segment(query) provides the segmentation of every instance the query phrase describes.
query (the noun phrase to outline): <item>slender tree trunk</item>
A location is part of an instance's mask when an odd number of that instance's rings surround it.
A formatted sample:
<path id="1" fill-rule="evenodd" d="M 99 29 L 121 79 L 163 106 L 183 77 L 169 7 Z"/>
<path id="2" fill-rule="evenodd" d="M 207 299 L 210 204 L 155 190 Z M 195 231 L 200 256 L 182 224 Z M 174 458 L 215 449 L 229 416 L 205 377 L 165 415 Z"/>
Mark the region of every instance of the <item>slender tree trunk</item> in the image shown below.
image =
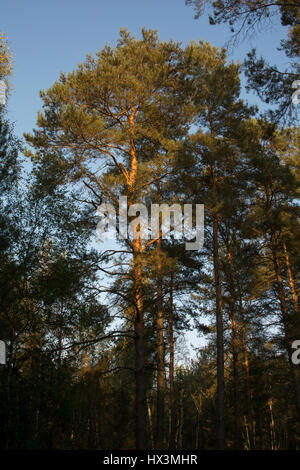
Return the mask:
<path id="1" fill-rule="evenodd" d="M 152 450 L 154 449 L 154 445 L 153 428 L 152 411 L 150 403 L 150 401 L 148 398 L 147 403 L 148 416 L 149 422 L 150 445 L 150 449 Z"/>
<path id="2" fill-rule="evenodd" d="M 299 312 L 298 311 L 297 295 L 296 294 L 295 285 L 292 274 L 289 257 L 286 245 L 287 244 L 283 243 L 284 254 L 285 258 L 288 275 L 289 282 L 289 286 L 291 291 L 292 298 L 294 306 L 295 313 Z"/>
<path id="3" fill-rule="evenodd" d="M 182 389 L 180 392 L 179 411 L 179 421 L 178 440 L 178 447 L 181 451 L 183 447 L 183 424 L 184 420 L 183 401 L 184 392 Z"/>
<path id="4" fill-rule="evenodd" d="M 212 194 L 212 198 L 213 244 L 213 254 L 214 276 L 216 307 L 216 322 L 217 344 L 217 398 L 216 402 L 217 418 L 217 427 L 216 431 L 217 449 L 222 451 L 225 447 L 225 437 L 224 414 L 224 398 L 225 394 L 224 385 L 224 342 L 222 300 L 219 253 L 218 230 L 218 219 L 217 206 L 218 202 L 217 191 L 217 184 L 215 172 L 215 139 L 216 139 L 213 122 L 212 111 L 209 105 L 207 107 L 210 131 L 210 136 L 212 141 L 211 145 L 210 170 L 210 181 Z"/>
<path id="5" fill-rule="evenodd" d="M 213 220 L 213 254 L 214 276 L 216 303 L 216 319 L 217 341 L 217 422 L 217 450 L 223 450 L 225 446 L 224 410 L 224 350 L 223 327 L 222 297 L 221 286 L 219 252 L 218 233 L 218 214 L 214 212 L 212 213 Z M 211 174 L 213 197 L 214 207 L 216 207 L 217 201 L 215 175 L 215 167 L 213 163 L 211 166 Z"/>
<path id="6" fill-rule="evenodd" d="M 162 243 L 161 216 L 159 222 L 159 235 L 157 243 L 157 267 L 156 282 L 157 304 L 156 330 L 157 334 L 157 389 L 156 430 L 156 445 L 157 449 L 164 449 L 164 425 L 165 403 L 165 365 L 164 330 L 163 294 L 163 275 L 162 277 L 161 249 Z M 157 200 L 159 204 L 161 201 L 161 193 L 160 184 L 158 181 L 157 186 Z"/>
<path id="7" fill-rule="evenodd" d="M 250 371 L 248 354 L 247 343 L 247 339 L 245 319 L 243 306 L 240 287 L 238 282 L 239 308 L 239 313 L 241 329 L 241 333 L 243 354 L 243 359 L 245 371 L 246 397 L 248 417 L 249 419 L 249 436 L 250 450 L 255 448 L 254 432 L 255 426 L 254 419 L 254 415 L 252 403 L 251 383 L 250 378 Z"/>
<path id="8" fill-rule="evenodd" d="M 272 398 L 271 398 L 268 403 L 270 412 L 270 436 L 271 450 L 278 450 L 277 442 L 276 438 L 275 425 L 273 411 L 273 403 Z"/>
<path id="9" fill-rule="evenodd" d="M 157 327 L 157 421 L 156 444 L 158 449 L 164 449 L 164 423 L 165 401 L 165 363 L 164 340 L 164 321 L 163 306 L 162 295 L 163 297 L 162 288 L 162 277 L 161 270 L 162 268 L 160 259 L 161 239 L 159 236 L 157 248 L 158 250 L 157 295 L 157 322 L 156 320 Z"/>
<path id="10" fill-rule="evenodd" d="M 170 449 L 175 449 L 176 422 L 176 405 L 174 383 L 174 342 L 173 319 L 173 290 L 174 276 L 172 271 L 170 278 L 170 288 L 169 311 L 169 346 L 170 350 L 169 365 L 169 379 L 170 395 L 169 399 L 170 417 L 170 432 L 169 445 Z"/>
<path id="11" fill-rule="evenodd" d="M 214 216 L 213 225 L 213 247 L 214 269 L 214 275 L 216 299 L 216 312 L 217 346 L 217 448 L 220 450 L 224 449 L 225 443 L 224 414 L 224 355 L 223 332 L 223 323 L 222 302 L 221 287 L 219 263 L 218 242 L 218 222 L 216 216 Z"/>
<path id="12" fill-rule="evenodd" d="M 135 404 L 136 418 L 136 446 L 137 450 L 145 450 L 147 447 L 146 422 L 146 395 L 145 372 L 144 331 L 143 307 L 142 284 L 142 269 L 139 251 L 134 251 L 134 289 L 135 311 L 134 330 L 135 328 L 135 357 L 136 361 L 135 366 L 136 390 L 136 400 Z"/>
<path id="13" fill-rule="evenodd" d="M 236 306 L 236 299 L 234 282 L 232 270 L 231 252 L 228 246 L 227 248 L 227 256 L 228 268 L 229 286 L 230 294 L 229 305 L 231 321 L 232 339 L 232 368 L 233 372 L 234 392 L 234 421 L 235 425 L 234 440 L 234 448 L 238 450 L 241 446 L 240 433 L 239 411 L 238 388 L 238 340 L 237 329 Z"/>
<path id="14" fill-rule="evenodd" d="M 285 297 L 284 288 L 280 271 L 280 267 L 278 253 L 276 238 L 274 232 L 271 235 L 271 247 L 273 259 L 274 268 L 277 284 L 277 290 L 280 303 L 282 318 L 283 325 L 284 329 L 284 339 L 287 352 L 294 386 L 294 392 L 299 424 L 300 424 L 300 380 L 298 367 L 293 363 L 291 358 L 293 353 L 292 345 L 293 339 L 292 341 L 291 328 L 295 328 L 295 325 L 290 325 L 286 304 Z"/>
<path id="15" fill-rule="evenodd" d="M 58 357 L 58 361 L 59 365 L 61 365 L 62 347 L 62 338 L 63 340 L 62 335 L 63 337 L 62 332 L 62 328 L 60 325 L 59 330 L 59 335 L 58 339 L 59 345 Z"/>

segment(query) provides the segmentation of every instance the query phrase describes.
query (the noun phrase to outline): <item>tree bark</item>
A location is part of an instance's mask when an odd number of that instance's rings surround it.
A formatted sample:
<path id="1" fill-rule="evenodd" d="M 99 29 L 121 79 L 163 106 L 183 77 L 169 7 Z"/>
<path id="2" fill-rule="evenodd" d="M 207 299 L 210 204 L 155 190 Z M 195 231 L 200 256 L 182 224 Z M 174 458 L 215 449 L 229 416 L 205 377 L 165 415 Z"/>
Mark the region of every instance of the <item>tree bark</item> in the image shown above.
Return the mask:
<path id="1" fill-rule="evenodd" d="M 158 263 L 157 288 L 157 359 L 157 433 L 156 433 L 157 449 L 164 449 L 164 425 L 165 391 L 165 363 L 164 340 L 164 318 L 162 296 L 162 278 L 161 271 L 160 252 L 158 251 L 159 258 Z M 161 244 L 161 238 L 158 241 L 158 250 L 160 250 Z"/>
<path id="2" fill-rule="evenodd" d="M 146 422 L 146 396 L 145 373 L 145 362 L 144 339 L 143 299 L 142 292 L 142 271 L 139 251 L 134 251 L 134 290 L 135 312 L 134 326 L 135 332 L 135 368 L 136 390 L 135 413 L 136 411 L 136 446 L 137 450 L 145 450 L 147 447 Z"/>
<path id="3" fill-rule="evenodd" d="M 297 314 L 298 310 L 297 296 L 296 294 L 295 285 L 292 274 L 289 257 L 287 249 L 285 242 L 283 242 L 283 246 L 285 259 L 286 263 L 287 271 L 288 273 L 289 285 L 291 292 L 293 302 L 294 306 L 295 313 Z"/>
<path id="4" fill-rule="evenodd" d="M 134 320 L 135 340 L 135 371 L 136 389 L 135 412 L 135 424 L 136 446 L 137 450 L 145 450 L 147 447 L 146 394 L 145 371 L 144 325 L 143 310 L 143 287 L 141 255 L 142 255 L 141 238 L 133 239 L 133 283 L 135 314 Z M 130 115 L 128 116 L 130 131 L 130 144 L 131 166 L 130 172 L 127 178 L 128 196 L 128 200 L 129 206 L 135 202 L 135 185 L 136 181 L 138 164 L 135 145 L 135 122 L 136 108 L 132 106 Z"/>
<path id="5" fill-rule="evenodd" d="M 218 222 L 215 214 L 214 216 L 213 223 L 213 248 L 214 270 L 214 276 L 216 300 L 216 319 L 217 341 L 217 447 L 219 450 L 223 450 L 225 446 L 224 410 L 224 355 L 223 332 L 223 323 L 222 302 L 221 287 L 219 263 L 218 242 Z"/>
<path id="6" fill-rule="evenodd" d="M 238 287 L 239 305 L 239 314 L 241 327 L 242 339 L 243 358 L 245 373 L 246 395 L 247 409 L 249 420 L 249 436 L 250 450 L 254 449 L 255 445 L 254 430 L 255 430 L 254 415 L 252 403 L 251 383 L 250 378 L 250 371 L 248 354 L 247 343 L 247 337 L 245 319 L 243 306 L 240 287 L 239 283 L 237 283 Z"/>
<path id="7" fill-rule="evenodd" d="M 180 390 L 180 395 L 179 410 L 180 408 L 179 417 L 179 421 L 178 440 L 178 446 L 181 451 L 183 447 L 183 426 L 184 418 L 183 403 L 184 391 L 182 390 Z"/>
<path id="8" fill-rule="evenodd" d="M 163 281 L 161 257 L 162 241 L 161 214 L 159 217 L 159 234 L 157 242 L 157 264 L 156 283 L 157 305 L 156 330 L 157 334 L 157 398 L 156 421 L 156 445 L 157 449 L 164 449 L 164 428 L 165 406 L 165 359 L 164 336 L 164 323 L 163 300 Z M 158 203 L 161 203 L 161 192 L 160 183 L 158 180 L 157 185 L 157 199 Z"/>
<path id="9" fill-rule="evenodd" d="M 150 445 L 150 449 L 153 450 L 154 448 L 154 443 L 153 428 L 152 411 L 150 401 L 148 398 L 147 405 L 148 415 L 149 423 Z"/>
<path id="10" fill-rule="evenodd" d="M 234 448 L 238 450 L 241 446 L 240 433 L 239 411 L 238 388 L 238 341 L 237 328 L 236 305 L 236 298 L 234 282 L 232 270 L 231 252 L 228 246 L 227 248 L 227 256 L 228 268 L 229 286 L 230 296 L 229 301 L 229 305 L 231 321 L 232 341 L 232 369 L 233 373 L 234 393 L 234 421 L 235 425 L 234 434 Z"/>
<path id="11" fill-rule="evenodd" d="M 169 311 L 169 346 L 170 350 L 169 365 L 169 385 L 170 389 L 169 391 L 170 395 L 169 398 L 170 420 L 170 432 L 169 445 L 170 449 L 175 449 L 176 423 L 176 404 L 174 382 L 174 342 L 173 319 L 173 289 L 174 277 L 173 272 L 171 272 L 170 281 L 170 288 Z"/>
<path id="12" fill-rule="evenodd" d="M 223 327 L 222 297 L 221 286 L 219 252 L 218 231 L 218 215 L 213 208 L 212 219 L 213 217 L 213 254 L 214 276 L 215 289 L 216 307 L 216 320 L 217 342 L 217 401 L 216 405 L 217 411 L 217 450 L 223 450 L 225 446 L 224 408 L 224 350 Z M 217 204 L 216 184 L 215 177 L 215 165 L 211 163 L 211 170 L 212 192 L 214 206 L 215 208 Z"/>

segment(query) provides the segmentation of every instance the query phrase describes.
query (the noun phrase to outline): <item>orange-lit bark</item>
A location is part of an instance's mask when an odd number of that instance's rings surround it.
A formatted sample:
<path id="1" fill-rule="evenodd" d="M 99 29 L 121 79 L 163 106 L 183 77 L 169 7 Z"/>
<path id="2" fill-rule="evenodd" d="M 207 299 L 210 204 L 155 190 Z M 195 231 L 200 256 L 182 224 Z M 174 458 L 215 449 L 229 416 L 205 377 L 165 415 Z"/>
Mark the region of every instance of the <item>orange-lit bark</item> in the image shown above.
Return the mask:
<path id="1" fill-rule="evenodd" d="M 176 422 L 176 404 L 174 382 L 174 342 L 173 319 L 173 284 L 174 282 L 173 273 L 171 273 L 170 280 L 170 288 L 169 311 L 169 317 L 168 321 L 169 327 L 169 356 L 169 383 L 170 391 L 169 389 L 170 396 L 169 400 L 170 414 L 170 432 L 169 445 L 170 449 L 175 449 Z"/>
<path id="2" fill-rule="evenodd" d="M 289 285 L 291 292 L 293 302 L 294 306 L 295 313 L 299 312 L 298 311 L 297 295 L 296 294 L 295 285 L 292 274 L 290 263 L 289 256 L 286 245 L 284 242 L 283 245 L 285 259 L 288 275 Z"/>
<path id="3" fill-rule="evenodd" d="M 147 448 L 146 399 L 145 368 L 144 328 L 143 307 L 143 283 L 142 264 L 141 259 L 142 253 L 141 238 L 133 240 L 133 285 L 135 312 L 134 322 L 135 338 L 135 368 L 136 388 L 135 411 L 135 421 L 136 449 L 142 450 Z M 130 136 L 130 144 L 131 166 L 127 181 L 128 189 L 128 203 L 130 207 L 135 201 L 135 186 L 137 175 L 137 168 L 138 166 L 135 143 L 135 121 L 136 109 L 132 106 L 131 112 L 128 118 L 129 122 Z"/>
<path id="4" fill-rule="evenodd" d="M 239 304 L 239 319 L 241 327 L 241 334 L 243 354 L 243 363 L 245 371 L 246 396 L 247 408 L 247 412 L 249 420 L 248 424 L 249 428 L 249 438 L 250 450 L 255 448 L 255 430 L 254 415 L 252 403 L 251 383 L 250 376 L 250 370 L 248 354 L 247 341 L 247 336 L 245 319 L 240 286 L 237 281 L 238 288 Z"/>
<path id="5" fill-rule="evenodd" d="M 147 445 L 146 428 L 146 396 L 145 373 L 145 362 L 144 339 L 143 299 L 142 282 L 142 268 L 140 254 L 140 241 L 136 240 L 134 243 L 133 263 L 134 275 L 134 292 L 135 314 L 134 322 L 135 336 L 135 366 L 136 388 L 136 403 L 135 407 L 136 415 L 136 446 L 138 450 L 142 449 L 146 449 Z"/>
<path id="6" fill-rule="evenodd" d="M 156 320 L 157 328 L 157 434 L 156 432 L 157 440 L 157 448 L 164 449 L 164 411 L 165 389 L 165 374 L 164 341 L 164 318 L 162 296 L 162 280 L 160 255 L 159 253 L 157 280 L 157 322 Z M 161 246 L 161 239 L 159 236 L 158 245 L 159 250 Z"/>
<path id="7" fill-rule="evenodd" d="M 241 444 L 240 439 L 239 409 L 238 390 L 238 340 L 237 329 L 236 306 L 236 299 L 234 281 L 233 277 L 232 268 L 231 252 L 228 246 L 227 249 L 227 260 L 228 266 L 229 288 L 230 293 L 229 302 L 230 315 L 231 319 L 232 343 L 232 368 L 233 372 L 234 392 L 234 418 L 235 426 L 234 441 L 234 445 L 235 449 L 239 449 Z"/>
<path id="8" fill-rule="evenodd" d="M 223 327 L 222 295 L 221 290 L 220 264 L 219 255 L 218 224 L 218 215 L 214 209 L 212 214 L 213 224 L 213 254 L 214 276 L 215 289 L 216 307 L 216 319 L 217 341 L 217 446 L 218 450 L 224 449 L 225 445 L 224 409 L 224 350 Z M 217 203 L 216 178 L 215 177 L 215 166 L 213 162 L 210 169 L 211 171 L 211 176 L 212 192 L 214 207 L 216 207 Z"/>

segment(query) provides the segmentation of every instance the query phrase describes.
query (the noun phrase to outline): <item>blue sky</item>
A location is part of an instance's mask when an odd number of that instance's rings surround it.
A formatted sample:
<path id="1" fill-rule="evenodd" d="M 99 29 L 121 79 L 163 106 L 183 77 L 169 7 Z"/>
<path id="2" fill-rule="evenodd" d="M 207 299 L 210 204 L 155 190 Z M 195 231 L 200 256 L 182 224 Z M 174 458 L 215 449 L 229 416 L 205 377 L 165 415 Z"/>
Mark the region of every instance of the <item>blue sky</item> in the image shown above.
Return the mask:
<path id="1" fill-rule="evenodd" d="M 184 44 L 193 39 L 197 41 L 201 38 L 219 47 L 224 45 L 230 36 L 227 27 L 222 25 L 213 26 L 209 25 L 207 14 L 195 21 L 193 8 L 185 6 L 185 0 L 50 0 L 14 0 L 1 5 L 1 17 L 0 30 L 6 33 L 15 57 L 14 66 L 13 91 L 8 103 L 9 119 L 15 123 L 15 131 L 20 138 L 24 132 L 30 132 L 35 125 L 37 112 L 42 107 L 38 91 L 48 88 L 58 77 L 61 71 L 69 72 L 83 61 L 87 53 L 93 54 L 104 46 L 105 42 L 115 44 L 121 27 L 125 27 L 138 37 L 142 27 L 157 29 L 162 40 L 171 38 Z M 283 35 L 283 29 L 278 22 L 273 28 L 265 31 L 251 41 L 247 40 L 234 50 L 231 59 L 243 61 L 246 53 L 252 47 L 256 47 L 270 62 L 283 64 L 284 57 L 275 49 Z M 255 99 L 250 97 L 251 103 Z"/>

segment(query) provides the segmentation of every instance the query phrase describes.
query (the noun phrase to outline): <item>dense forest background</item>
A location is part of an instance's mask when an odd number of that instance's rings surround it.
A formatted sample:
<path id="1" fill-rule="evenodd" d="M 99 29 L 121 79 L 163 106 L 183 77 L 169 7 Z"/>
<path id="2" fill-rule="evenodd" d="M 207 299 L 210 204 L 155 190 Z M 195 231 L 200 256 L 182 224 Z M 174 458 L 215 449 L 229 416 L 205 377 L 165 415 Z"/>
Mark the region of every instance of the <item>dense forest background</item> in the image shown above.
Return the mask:
<path id="1" fill-rule="evenodd" d="M 300 337 L 299 292 L 300 237 L 299 218 L 299 152 L 300 132 L 297 123 L 297 91 L 292 84 L 299 79 L 300 5 L 298 0 L 281 1 L 270 4 L 265 0 L 222 0 L 208 5 L 211 23 L 229 23 L 235 42 L 278 15 L 289 34 L 281 44 L 289 65 L 283 71 L 250 51 L 243 65 L 228 61 L 225 51 L 202 41 L 184 46 L 173 41 L 160 41 L 158 32 L 143 29 L 139 40 L 122 28 L 116 48 L 107 45 L 67 75 L 62 73 L 52 87 L 41 93 L 43 104 L 34 132 L 25 134 L 25 143 L 17 139 L 6 114 L 6 104 L 0 105 L 0 338 L 6 344 L 6 364 L 0 365 L 0 448 L 5 449 L 300 449 L 300 364 L 293 345 Z M 119 223 L 119 196 L 127 196 L 130 223 L 139 215 L 132 206 L 141 202 L 150 210 L 150 204 L 204 204 L 205 226 L 203 247 L 199 250 L 186 250 L 185 242 L 172 236 L 164 240 L 161 223 L 155 239 L 130 238 L 100 245 L 97 239 L 98 207 L 103 203 L 114 205 Z M 194 328 L 203 342 L 195 357 L 178 360 L 184 334 Z M 4 34 L 0 38 L 0 79 L 8 84 L 12 71 L 11 51 Z M 241 97 L 241 72 L 246 72 L 248 90 L 256 92 L 263 106 L 249 106 Z M 199 17 L 205 6 L 203 0 L 188 0 Z M 31 159 L 32 171 L 26 171 L 25 159 Z"/>

